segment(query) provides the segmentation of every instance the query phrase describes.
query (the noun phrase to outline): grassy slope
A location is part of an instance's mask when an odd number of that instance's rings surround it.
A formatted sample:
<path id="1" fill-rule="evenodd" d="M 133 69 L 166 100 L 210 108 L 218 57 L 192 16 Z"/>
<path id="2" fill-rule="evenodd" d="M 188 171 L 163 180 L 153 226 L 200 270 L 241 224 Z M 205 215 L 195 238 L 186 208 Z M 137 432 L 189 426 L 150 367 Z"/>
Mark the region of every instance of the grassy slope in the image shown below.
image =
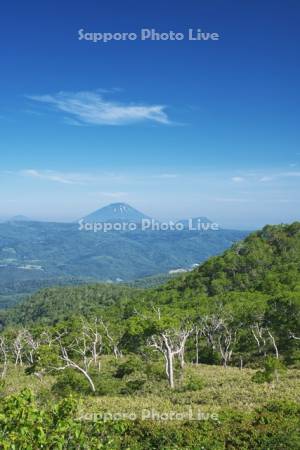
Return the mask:
<path id="1" fill-rule="evenodd" d="M 240 369 L 229 367 L 225 370 L 222 366 L 202 365 L 197 366 L 187 365 L 185 373 L 185 377 L 191 374 L 200 376 L 203 381 L 202 389 L 190 392 L 180 392 L 180 387 L 173 392 L 169 390 L 164 380 L 153 384 L 147 388 L 148 392 L 132 395 L 108 395 L 98 396 L 84 395 L 81 406 L 82 411 L 95 413 L 107 411 L 112 412 L 123 412 L 127 413 L 134 412 L 139 415 L 142 409 L 153 409 L 161 413 L 170 411 L 185 412 L 191 407 L 195 412 L 199 410 L 205 412 L 219 412 L 225 410 L 237 410 L 241 412 L 247 412 L 271 402 L 285 400 L 300 403 L 300 374 L 299 370 L 290 369 L 284 374 L 276 385 L 270 384 L 256 384 L 250 380 L 255 371 L 251 369 Z M 52 401 L 54 398 L 50 391 L 54 381 L 53 377 L 47 376 L 39 380 L 35 375 L 28 375 L 12 366 L 9 370 L 6 380 L 3 393 L 7 395 L 19 392 L 24 388 L 28 387 L 45 401 Z M 112 364 L 109 358 L 103 364 L 102 377 L 107 371 L 107 364 Z"/>

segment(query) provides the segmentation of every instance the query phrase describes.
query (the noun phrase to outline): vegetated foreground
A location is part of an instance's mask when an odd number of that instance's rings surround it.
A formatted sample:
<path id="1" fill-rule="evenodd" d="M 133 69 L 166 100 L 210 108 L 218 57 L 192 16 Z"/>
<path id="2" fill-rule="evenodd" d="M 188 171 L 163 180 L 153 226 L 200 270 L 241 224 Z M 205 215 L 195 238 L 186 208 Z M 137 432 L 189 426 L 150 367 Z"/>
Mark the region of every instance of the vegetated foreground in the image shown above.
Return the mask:
<path id="1" fill-rule="evenodd" d="M 27 375 L 21 370 L 10 366 L 6 383 L 2 393 L 5 397 L 0 406 L 0 433 L 2 448 L 11 449 L 14 442 L 15 448 L 116 449 L 239 449 L 299 449 L 299 412 L 300 375 L 299 370 L 288 370 L 279 382 L 274 384 L 256 384 L 251 380 L 256 370 L 204 365 L 188 365 L 177 389 L 171 392 L 163 379 L 152 381 L 144 392 L 125 392 L 129 382 L 125 380 L 118 385 L 118 393 L 108 393 L 113 388 L 107 384 L 100 395 L 95 396 L 88 393 L 74 393 L 74 385 L 68 388 L 63 382 L 58 388 L 55 378 L 47 376 L 40 380 L 35 375 Z M 102 375 L 105 379 L 110 374 L 111 360 L 104 358 Z M 72 391 L 72 396 L 67 395 Z"/>
<path id="2" fill-rule="evenodd" d="M 91 414 L 100 415 L 106 413 L 129 415 L 133 413 L 138 418 L 142 418 L 143 410 L 146 417 L 146 410 L 159 413 L 161 416 L 165 413 L 170 415 L 171 412 L 182 413 L 188 413 L 192 410 L 196 419 L 197 413 L 204 412 L 208 418 L 210 413 L 218 415 L 224 410 L 230 410 L 242 413 L 248 413 L 255 409 L 271 403 L 290 402 L 300 402 L 300 371 L 296 369 L 288 369 L 277 383 L 267 383 L 259 384 L 252 381 L 253 376 L 257 370 L 245 368 L 242 370 L 232 367 L 225 369 L 221 366 L 201 364 L 200 365 L 188 364 L 185 369 L 184 375 L 178 382 L 177 388 L 173 391 L 169 390 L 164 376 L 162 364 L 156 366 L 156 376 L 140 389 L 134 392 L 128 389 L 128 381 L 133 378 L 128 375 L 121 380 L 116 378 L 109 381 L 113 374 L 111 367 L 116 371 L 119 366 L 109 357 L 105 357 L 101 374 L 102 381 L 99 378 L 99 395 L 95 396 L 88 389 L 88 385 L 79 381 L 77 388 L 61 383 L 57 385 L 57 378 L 48 375 L 40 379 L 32 374 L 26 374 L 26 371 L 13 366 L 9 368 L 6 381 L 1 390 L 2 396 L 17 394 L 29 387 L 39 401 L 55 402 L 61 393 L 65 397 L 70 393 L 79 394 L 84 385 L 86 389 L 85 395 L 77 395 L 79 410 L 78 414 Z M 128 362 L 130 358 L 124 358 Z"/>
<path id="3" fill-rule="evenodd" d="M 0 406 L 0 442 L 4 449 L 57 449 L 251 449 L 300 449 L 300 223 L 268 227 L 236 244 L 222 256 L 213 258 L 192 272 L 172 280 L 160 288 L 146 290 L 100 285 L 46 289 L 12 310 L 3 312 L 1 317 L 0 358 L 2 400 Z"/>

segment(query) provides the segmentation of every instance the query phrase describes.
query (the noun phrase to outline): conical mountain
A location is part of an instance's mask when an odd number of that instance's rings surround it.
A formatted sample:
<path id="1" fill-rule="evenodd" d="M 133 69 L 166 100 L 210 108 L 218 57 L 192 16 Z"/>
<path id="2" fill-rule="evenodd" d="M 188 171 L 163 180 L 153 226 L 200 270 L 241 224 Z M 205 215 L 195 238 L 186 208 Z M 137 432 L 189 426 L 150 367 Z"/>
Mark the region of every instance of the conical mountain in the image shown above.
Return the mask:
<path id="1" fill-rule="evenodd" d="M 103 222 L 112 223 L 121 222 L 141 223 L 143 219 L 149 219 L 149 217 L 143 213 L 134 208 L 128 204 L 124 203 L 113 203 L 99 209 L 84 217 L 83 218 L 84 222 L 89 223 Z"/>

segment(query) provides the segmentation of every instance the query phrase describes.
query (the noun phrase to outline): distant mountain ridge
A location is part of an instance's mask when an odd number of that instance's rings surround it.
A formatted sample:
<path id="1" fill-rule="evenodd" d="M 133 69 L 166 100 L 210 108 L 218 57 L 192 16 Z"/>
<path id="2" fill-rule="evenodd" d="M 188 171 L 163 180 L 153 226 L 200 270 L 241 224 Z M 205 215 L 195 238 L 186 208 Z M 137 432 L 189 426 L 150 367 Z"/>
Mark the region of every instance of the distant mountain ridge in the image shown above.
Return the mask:
<path id="1" fill-rule="evenodd" d="M 128 204 L 123 202 L 116 202 L 100 208 L 81 218 L 80 221 L 84 221 L 86 223 L 98 223 L 107 222 L 111 223 L 120 222 L 126 222 L 139 224 L 144 220 L 153 220 L 158 223 L 162 221 L 149 216 Z M 195 226 L 199 223 L 206 224 L 211 224 L 214 222 L 205 216 L 195 216 L 197 217 L 184 218 L 179 220 L 169 221 L 178 224 L 182 224 L 186 229 L 190 226 Z M 3 222 L 21 222 L 56 223 L 56 221 L 49 221 L 32 219 L 24 215 L 17 215 L 2 221 Z M 77 219 L 73 224 L 79 221 Z M 64 223 L 60 221 L 58 223 Z M 67 223 L 71 222 L 64 222 Z"/>

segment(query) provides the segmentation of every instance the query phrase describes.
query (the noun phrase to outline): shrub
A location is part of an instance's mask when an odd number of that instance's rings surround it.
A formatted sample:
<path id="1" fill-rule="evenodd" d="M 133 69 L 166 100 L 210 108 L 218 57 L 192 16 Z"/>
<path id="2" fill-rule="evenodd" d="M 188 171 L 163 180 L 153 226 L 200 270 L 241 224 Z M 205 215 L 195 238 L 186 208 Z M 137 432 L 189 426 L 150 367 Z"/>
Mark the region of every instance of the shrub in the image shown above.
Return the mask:
<path id="1" fill-rule="evenodd" d="M 89 384 L 87 380 L 78 372 L 72 369 L 66 369 L 62 372 L 60 372 L 55 383 L 52 387 L 52 392 L 58 395 L 65 397 L 75 393 L 82 394 L 90 394 L 91 389 Z"/>
<path id="2" fill-rule="evenodd" d="M 187 379 L 181 389 L 181 391 L 185 392 L 186 391 L 197 391 L 203 389 L 204 385 L 202 378 L 197 375 L 192 374 L 188 376 Z"/>
<path id="3" fill-rule="evenodd" d="M 284 373 L 285 369 L 285 368 L 282 362 L 277 358 L 271 356 L 267 357 L 264 363 L 264 369 L 263 371 L 259 371 L 254 374 L 251 380 L 257 383 L 262 383 L 266 382 L 270 383 L 276 380 L 277 382 L 279 379 L 279 375 Z"/>
<path id="4" fill-rule="evenodd" d="M 136 355 L 130 355 L 124 362 L 120 362 L 114 375 L 117 378 L 123 378 L 126 376 L 130 375 L 135 372 L 141 371 L 143 367 L 143 363 L 141 359 L 141 358 Z"/>
<path id="5" fill-rule="evenodd" d="M 0 380 L 0 397 L 4 395 L 5 384 L 5 380 Z"/>
<path id="6" fill-rule="evenodd" d="M 104 396 L 105 395 L 116 395 L 119 391 L 121 382 L 117 379 L 106 373 L 99 373 L 93 378 L 95 383 L 96 393 L 98 395 Z"/>
<path id="7" fill-rule="evenodd" d="M 130 395 L 138 392 L 141 391 L 145 384 L 147 380 L 146 376 L 142 374 L 134 374 L 134 377 L 126 382 L 126 384 L 120 391 L 120 393 L 126 395 Z"/>
<path id="8" fill-rule="evenodd" d="M 145 372 L 149 380 L 160 381 L 164 380 L 165 382 L 166 377 L 165 370 L 163 365 L 161 361 L 151 361 L 153 362 L 147 364 L 145 368 Z"/>

